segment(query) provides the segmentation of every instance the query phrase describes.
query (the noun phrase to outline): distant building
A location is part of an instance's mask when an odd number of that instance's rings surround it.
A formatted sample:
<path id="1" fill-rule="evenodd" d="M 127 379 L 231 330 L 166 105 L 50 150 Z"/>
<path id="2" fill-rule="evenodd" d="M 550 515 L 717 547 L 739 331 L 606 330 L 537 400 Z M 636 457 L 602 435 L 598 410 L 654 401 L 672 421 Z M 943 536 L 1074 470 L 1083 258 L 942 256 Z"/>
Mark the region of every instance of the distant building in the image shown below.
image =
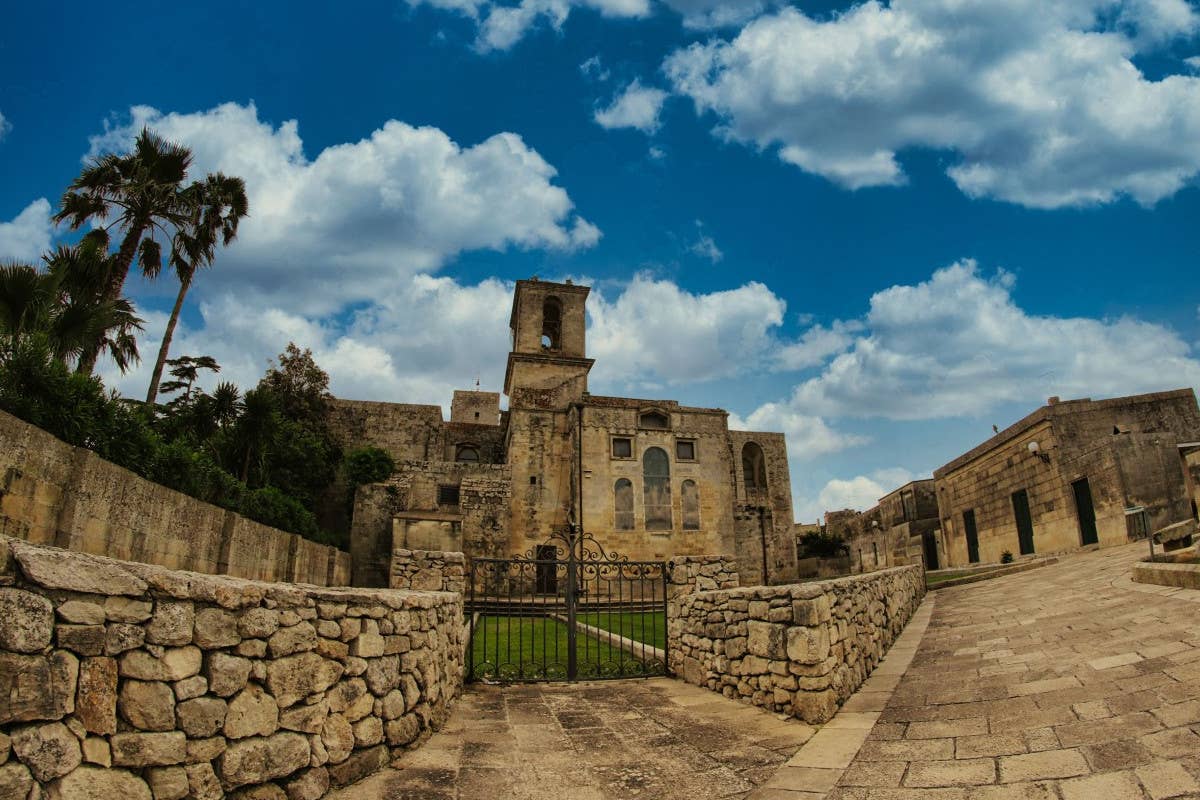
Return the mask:
<path id="1" fill-rule="evenodd" d="M 784 434 L 729 430 L 726 410 L 683 406 L 676 401 L 598 396 L 588 392 L 588 376 L 593 363 L 585 348 L 585 304 L 589 287 L 535 280 L 517 281 L 510 322 L 512 338 L 504 385 L 509 407 L 501 412 L 498 392 L 455 391 L 448 422 L 438 406 L 336 400 L 329 422 L 344 448 L 375 444 L 395 457 L 399 469 L 387 482 L 358 488 L 353 511 L 351 549 L 355 585 L 386 585 L 391 548 L 463 551 L 471 557 L 554 556 L 552 536 L 578 524 L 609 552 L 651 561 L 686 554 L 733 553 L 744 584 L 789 582 L 797 577 L 790 483 Z"/>
<path id="2" fill-rule="evenodd" d="M 1200 472 L 1200 414 L 1193 389 L 1180 390 L 1095 401 L 1088 399 L 1061 401 L 1057 398 L 934 472 L 946 565 L 998 562 L 1006 551 L 1016 556 L 1062 552 L 1090 545 L 1117 545 L 1195 516 L 1197 476 Z M 1125 513 L 1140 507 L 1145 513 Z"/>
<path id="3" fill-rule="evenodd" d="M 939 537 L 939 514 L 933 479 L 924 479 L 910 482 L 885 495 L 875 507 L 863 512 L 848 510 L 828 512 L 825 517 L 826 531 L 846 539 L 850 552 L 850 567 L 853 572 L 866 572 L 899 565 L 925 563 L 927 569 L 937 569 L 945 563 L 944 546 Z"/>

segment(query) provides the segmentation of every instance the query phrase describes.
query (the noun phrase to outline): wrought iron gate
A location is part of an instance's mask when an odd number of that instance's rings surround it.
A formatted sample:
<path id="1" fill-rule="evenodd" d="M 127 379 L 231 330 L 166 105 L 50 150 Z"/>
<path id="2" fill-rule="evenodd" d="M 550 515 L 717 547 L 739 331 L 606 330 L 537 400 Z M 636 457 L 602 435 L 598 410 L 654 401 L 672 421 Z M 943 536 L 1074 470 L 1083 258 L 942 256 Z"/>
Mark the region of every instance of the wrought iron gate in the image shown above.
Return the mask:
<path id="1" fill-rule="evenodd" d="M 665 641 L 666 635 L 665 564 L 660 561 L 632 561 L 616 553 L 607 553 L 592 537 L 570 530 L 520 556 L 509 558 L 474 558 L 468 566 L 467 609 L 470 633 L 467 654 L 467 679 L 493 682 L 583 680 L 666 675 Z"/>

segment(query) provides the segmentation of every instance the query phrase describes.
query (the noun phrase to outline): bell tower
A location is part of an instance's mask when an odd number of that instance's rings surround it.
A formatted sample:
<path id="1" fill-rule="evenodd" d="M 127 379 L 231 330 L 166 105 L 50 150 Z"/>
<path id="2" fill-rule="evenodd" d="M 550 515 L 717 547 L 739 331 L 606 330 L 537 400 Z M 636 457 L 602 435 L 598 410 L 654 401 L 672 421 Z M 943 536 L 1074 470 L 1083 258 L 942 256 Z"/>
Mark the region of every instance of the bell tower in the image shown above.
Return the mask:
<path id="1" fill-rule="evenodd" d="M 534 390 L 544 396 L 547 391 L 556 396 L 551 402 L 553 407 L 563 407 L 579 399 L 587 389 L 586 379 L 594 360 L 586 357 L 585 338 L 585 304 L 590 288 L 569 283 L 553 283 L 534 279 L 517 281 L 510 321 L 512 348 L 508 358 L 504 389 L 510 400 L 510 406 L 524 404 L 523 390 Z"/>

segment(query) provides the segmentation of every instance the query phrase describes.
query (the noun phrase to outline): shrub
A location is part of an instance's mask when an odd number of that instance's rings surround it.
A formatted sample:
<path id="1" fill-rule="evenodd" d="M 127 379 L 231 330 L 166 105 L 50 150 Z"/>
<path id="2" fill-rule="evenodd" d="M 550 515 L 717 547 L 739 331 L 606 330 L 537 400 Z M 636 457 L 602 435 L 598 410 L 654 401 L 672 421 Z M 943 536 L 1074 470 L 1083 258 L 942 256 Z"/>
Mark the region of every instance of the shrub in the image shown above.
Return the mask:
<path id="1" fill-rule="evenodd" d="M 1000 560 L 1002 564 L 1008 564 L 1014 562 L 1014 557 L 1012 553 L 1007 550 L 1003 552 Z"/>
<path id="2" fill-rule="evenodd" d="M 812 532 L 803 535 L 800 540 L 805 557 L 831 558 L 849 554 L 849 547 L 840 535 L 816 532 Z"/>
<path id="3" fill-rule="evenodd" d="M 250 490 L 243 495 L 240 511 L 244 516 L 264 524 L 294 532 L 302 536 L 321 542 L 326 538 L 317 527 L 315 516 L 298 501 L 273 487 L 263 487 L 258 489 Z"/>
<path id="4" fill-rule="evenodd" d="M 389 453 L 377 447 L 369 446 L 351 451 L 345 458 L 344 465 L 346 479 L 353 486 L 382 482 L 391 476 L 395 471 L 396 467 L 395 462 Z"/>

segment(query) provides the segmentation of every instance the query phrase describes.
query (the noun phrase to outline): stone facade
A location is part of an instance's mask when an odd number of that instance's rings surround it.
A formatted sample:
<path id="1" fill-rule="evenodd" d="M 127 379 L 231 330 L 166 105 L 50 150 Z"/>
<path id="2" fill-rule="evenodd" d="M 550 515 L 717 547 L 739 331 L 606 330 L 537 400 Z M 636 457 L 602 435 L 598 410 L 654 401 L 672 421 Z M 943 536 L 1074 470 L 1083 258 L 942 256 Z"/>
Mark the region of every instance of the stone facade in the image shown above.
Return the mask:
<path id="1" fill-rule="evenodd" d="M 845 510 L 827 513 L 825 517 L 825 531 L 842 537 L 847 543 L 850 559 L 849 572 L 860 573 L 896 566 L 924 563 L 927 569 L 938 569 L 946 563 L 944 543 L 941 534 L 935 483 L 931 478 L 910 482 L 882 497 L 877 505 L 863 512 Z"/>
<path id="2" fill-rule="evenodd" d="M 192 571 L 271 581 L 285 581 L 323 585 L 347 585 L 350 578 L 350 554 L 251 520 L 154 483 L 109 462 L 86 449 L 71 446 L 38 428 L 0 411 L 0 534 L 86 553 Z"/>
<path id="3" fill-rule="evenodd" d="M 351 537 L 356 585 L 386 585 L 393 539 L 404 549 L 463 551 L 469 556 L 499 557 L 533 551 L 575 523 L 606 549 L 639 560 L 658 560 L 684 554 L 733 552 L 744 583 L 780 583 L 796 579 L 790 480 L 783 434 L 730 431 L 725 410 L 683 406 L 674 401 L 596 396 L 588 393 L 587 378 L 593 362 L 586 354 L 585 307 L 588 287 L 533 280 L 517 282 L 511 321 L 514 346 L 508 358 L 504 388 L 509 408 L 501 413 L 498 394 L 479 391 L 454 392 L 450 422 L 443 422 L 438 407 L 337 401 L 331 426 L 346 448 L 370 443 L 389 451 L 401 466 L 385 484 L 360 487 L 355 499 Z"/>
<path id="4" fill-rule="evenodd" d="M 462 595 L 443 592 L 335 589 L 258 582 L 170 570 L 54 549 L 0 536 L 0 766 L 0 793 L 4 798 L 218 800 L 223 797 L 316 800 L 332 786 L 349 784 L 388 763 L 392 755 L 418 745 L 445 720 L 462 684 Z"/>
<path id="5" fill-rule="evenodd" d="M 1094 401 L 1085 399 L 1058 402 L 1057 398 L 934 473 L 948 566 L 999 561 L 1006 550 L 1015 556 L 1064 552 L 1092 543 L 1104 546 L 1127 542 L 1131 536 L 1124 509 L 1138 505 L 1146 510 L 1150 533 L 1194 516 L 1193 495 L 1183 445 L 1200 441 L 1200 412 L 1192 389 Z M 1023 536 L 1019 520 L 1029 520 Z"/>
<path id="6" fill-rule="evenodd" d="M 828 721 L 840 706 L 864 681 L 897 638 L 923 598 L 925 587 L 921 567 L 907 566 L 829 581 L 798 584 L 689 591 L 675 590 L 668 603 L 668 664 L 676 675 L 686 681 L 748 703 L 816 723 Z M 704 576 L 706 564 L 687 564 L 690 572 Z M 719 560 L 707 569 L 718 575 L 726 568 Z M 677 569 L 670 576 L 675 585 Z"/>

